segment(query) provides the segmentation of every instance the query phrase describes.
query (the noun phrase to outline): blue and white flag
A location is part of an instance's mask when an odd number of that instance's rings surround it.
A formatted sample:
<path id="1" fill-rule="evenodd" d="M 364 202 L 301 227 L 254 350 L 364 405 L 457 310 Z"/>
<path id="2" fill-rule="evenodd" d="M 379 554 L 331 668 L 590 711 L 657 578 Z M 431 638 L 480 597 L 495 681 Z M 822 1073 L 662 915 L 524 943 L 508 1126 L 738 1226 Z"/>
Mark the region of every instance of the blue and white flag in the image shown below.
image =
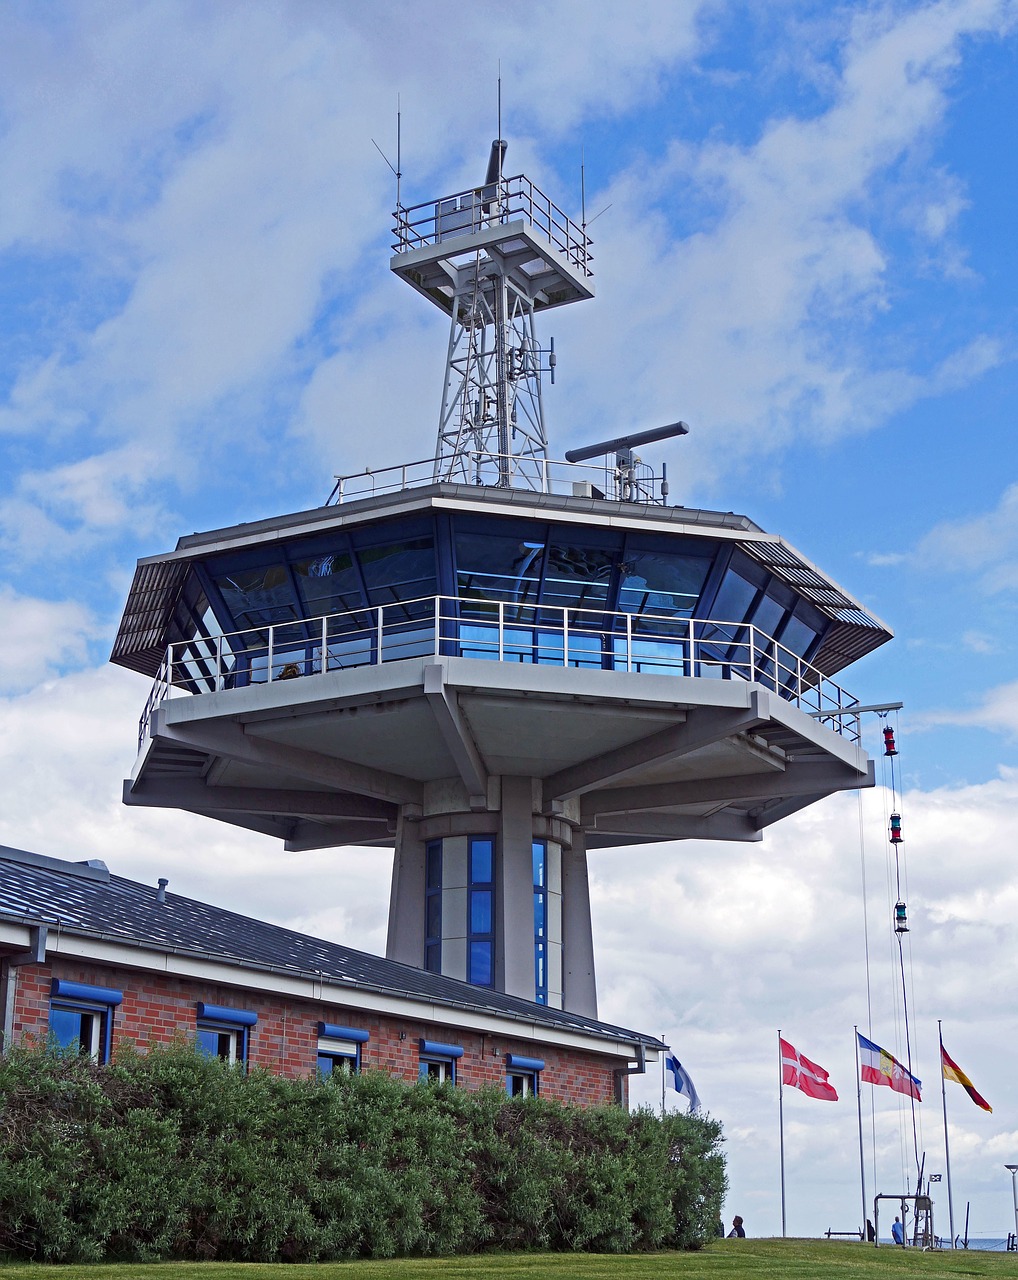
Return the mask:
<path id="1" fill-rule="evenodd" d="M 690 1103 L 690 1112 L 696 1112 L 701 1105 L 696 1089 L 688 1073 L 675 1056 L 671 1055 L 665 1058 L 664 1063 L 665 1071 L 671 1074 L 675 1090 L 689 1099 Z"/>

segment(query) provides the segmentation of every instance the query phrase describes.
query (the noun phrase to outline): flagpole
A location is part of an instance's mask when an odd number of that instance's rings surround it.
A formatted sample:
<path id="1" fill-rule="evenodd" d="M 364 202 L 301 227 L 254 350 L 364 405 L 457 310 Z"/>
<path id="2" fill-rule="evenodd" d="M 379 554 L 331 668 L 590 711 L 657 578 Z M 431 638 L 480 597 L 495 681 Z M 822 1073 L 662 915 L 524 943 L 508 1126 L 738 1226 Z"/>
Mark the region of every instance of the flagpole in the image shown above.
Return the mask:
<path id="1" fill-rule="evenodd" d="M 665 1092 L 666 1088 L 665 1079 L 665 1056 L 666 1043 L 664 1033 L 662 1039 L 661 1064 L 661 1115 L 663 1120 L 665 1116 Z"/>
<path id="2" fill-rule="evenodd" d="M 868 1220 L 865 1175 L 865 1164 L 861 1099 L 862 1095 L 861 1084 L 861 1068 L 859 1054 L 859 1042 L 858 1027 L 854 1026 L 856 1072 L 860 1168 L 861 1190 L 863 1217 L 863 1228 L 864 1234 Z"/>
<path id="3" fill-rule="evenodd" d="M 942 1023 L 938 1018 L 938 1037 L 939 1041 L 942 1091 L 945 1149 L 950 1230 L 953 1249 L 955 1245 L 955 1232 L 953 1216 L 953 1198 L 949 1146 L 948 1125 L 946 1102 L 946 1078 L 944 1074 L 944 1053 L 942 1039 Z"/>
<path id="4" fill-rule="evenodd" d="M 780 1183 L 781 1203 L 781 1216 L 782 1238 L 786 1237 L 786 1206 L 785 1183 L 785 1165 L 783 1123 L 783 1067 L 781 1047 L 781 1033 L 780 1028 L 777 1033 L 778 1038 L 779 1112 Z"/>

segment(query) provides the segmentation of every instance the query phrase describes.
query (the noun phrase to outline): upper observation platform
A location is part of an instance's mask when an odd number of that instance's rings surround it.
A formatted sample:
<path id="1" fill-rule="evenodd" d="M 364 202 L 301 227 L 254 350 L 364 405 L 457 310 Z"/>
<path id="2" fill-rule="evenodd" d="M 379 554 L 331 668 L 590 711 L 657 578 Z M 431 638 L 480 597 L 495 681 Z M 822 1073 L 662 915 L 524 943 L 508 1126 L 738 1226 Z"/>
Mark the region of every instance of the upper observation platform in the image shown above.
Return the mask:
<path id="1" fill-rule="evenodd" d="M 506 178 L 497 175 L 497 167 L 487 184 L 395 211 L 392 271 L 445 311 L 452 315 L 464 272 L 471 273 L 470 288 L 487 287 L 489 278 L 496 273 L 511 277 L 528 298 L 534 312 L 594 297 L 590 237 L 525 175 Z M 474 265 L 480 257 L 491 269 L 473 280 Z"/>
<path id="2" fill-rule="evenodd" d="M 142 719 L 138 764 L 124 794 L 131 804 L 172 804 L 282 836 L 293 847 L 354 843 L 392 844 L 399 819 L 451 806 L 466 811 L 498 808 L 498 778 L 534 779 L 536 810 L 585 830 L 590 847 L 695 836 L 747 840 L 781 816 L 831 791 L 869 784 L 869 764 L 858 742 L 858 702 L 831 677 L 890 637 L 888 628 L 779 537 L 740 515 L 568 494 L 440 483 L 384 492 L 305 512 L 185 537 L 172 552 L 139 561 L 112 660 L 155 678 Z"/>

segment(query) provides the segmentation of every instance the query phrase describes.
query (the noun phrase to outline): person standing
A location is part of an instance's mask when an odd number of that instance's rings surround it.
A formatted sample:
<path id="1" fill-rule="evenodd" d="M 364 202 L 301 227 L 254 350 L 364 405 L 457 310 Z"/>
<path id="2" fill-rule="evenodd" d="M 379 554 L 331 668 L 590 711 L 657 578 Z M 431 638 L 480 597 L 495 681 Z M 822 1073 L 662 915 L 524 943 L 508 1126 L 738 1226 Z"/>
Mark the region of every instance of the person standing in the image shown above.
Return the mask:
<path id="1" fill-rule="evenodd" d="M 738 1215 L 733 1218 L 732 1229 L 728 1234 L 728 1238 L 745 1238 L 746 1234 L 743 1225 L 743 1218 Z"/>
<path id="2" fill-rule="evenodd" d="M 895 1244 L 904 1247 L 905 1243 L 904 1234 L 904 1229 L 899 1217 L 896 1215 L 891 1230 L 892 1238 Z"/>

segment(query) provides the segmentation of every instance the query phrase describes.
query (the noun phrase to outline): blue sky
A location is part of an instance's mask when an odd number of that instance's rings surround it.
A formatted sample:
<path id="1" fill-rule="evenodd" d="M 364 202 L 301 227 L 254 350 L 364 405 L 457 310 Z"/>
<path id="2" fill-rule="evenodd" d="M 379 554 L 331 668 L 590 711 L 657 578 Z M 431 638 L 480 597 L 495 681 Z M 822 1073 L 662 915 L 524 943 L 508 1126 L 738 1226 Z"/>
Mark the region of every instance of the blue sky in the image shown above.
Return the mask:
<path id="1" fill-rule="evenodd" d="M 182 815 L 128 812 L 118 806 L 145 682 L 105 663 L 136 557 L 169 548 L 179 534 L 320 504 L 337 473 L 424 457 L 434 448 L 446 337 L 442 317 L 387 270 L 393 180 L 371 140 L 394 157 L 396 94 L 402 103 L 406 203 L 475 183 L 495 130 L 495 71 L 501 59 L 508 172 L 524 171 L 577 214 L 582 151 L 595 241 L 597 299 L 548 317 L 559 355 L 557 384 L 545 397 L 553 451 L 681 417 L 692 434 L 664 447 L 675 502 L 740 511 L 787 539 L 893 626 L 897 639 L 842 675 L 863 701 L 898 700 L 920 1074 L 936 1082 L 936 1017 L 952 1053 L 996 1107 L 990 1118 L 951 1100 L 956 1200 L 973 1199 L 975 1228 L 1002 1235 L 1010 1222 L 1005 1160 L 1018 1159 L 1018 1099 L 1001 1048 L 1016 1034 L 1018 881 L 1011 854 L 1018 789 L 1018 680 L 1014 676 L 1018 568 L 1016 151 L 1018 7 L 1012 0 L 754 5 L 717 0 L 453 5 L 290 3 L 9 4 L 0 64 L 0 703 L 6 843 L 65 857 L 103 856 L 122 875 L 171 875 L 174 889 L 377 950 L 382 945 L 387 868 L 377 854 L 351 851 L 284 860 L 273 844 Z M 862 873 L 855 800 L 840 797 L 785 823 L 760 846 L 677 846 L 595 861 L 593 889 L 602 1014 L 667 1034 L 728 1131 L 733 1203 L 755 1235 L 777 1231 L 774 1029 L 832 1070 L 846 1103 L 789 1102 L 790 1230 L 809 1235 L 856 1220 L 851 1024 L 865 1021 Z M 867 796 L 864 822 L 874 1039 L 897 1043 L 887 930 L 883 793 Z M 878 1181 L 888 1190 L 901 1180 L 897 1112 L 878 1100 Z M 934 1165 L 940 1157 L 935 1083 L 923 1135 Z"/>

